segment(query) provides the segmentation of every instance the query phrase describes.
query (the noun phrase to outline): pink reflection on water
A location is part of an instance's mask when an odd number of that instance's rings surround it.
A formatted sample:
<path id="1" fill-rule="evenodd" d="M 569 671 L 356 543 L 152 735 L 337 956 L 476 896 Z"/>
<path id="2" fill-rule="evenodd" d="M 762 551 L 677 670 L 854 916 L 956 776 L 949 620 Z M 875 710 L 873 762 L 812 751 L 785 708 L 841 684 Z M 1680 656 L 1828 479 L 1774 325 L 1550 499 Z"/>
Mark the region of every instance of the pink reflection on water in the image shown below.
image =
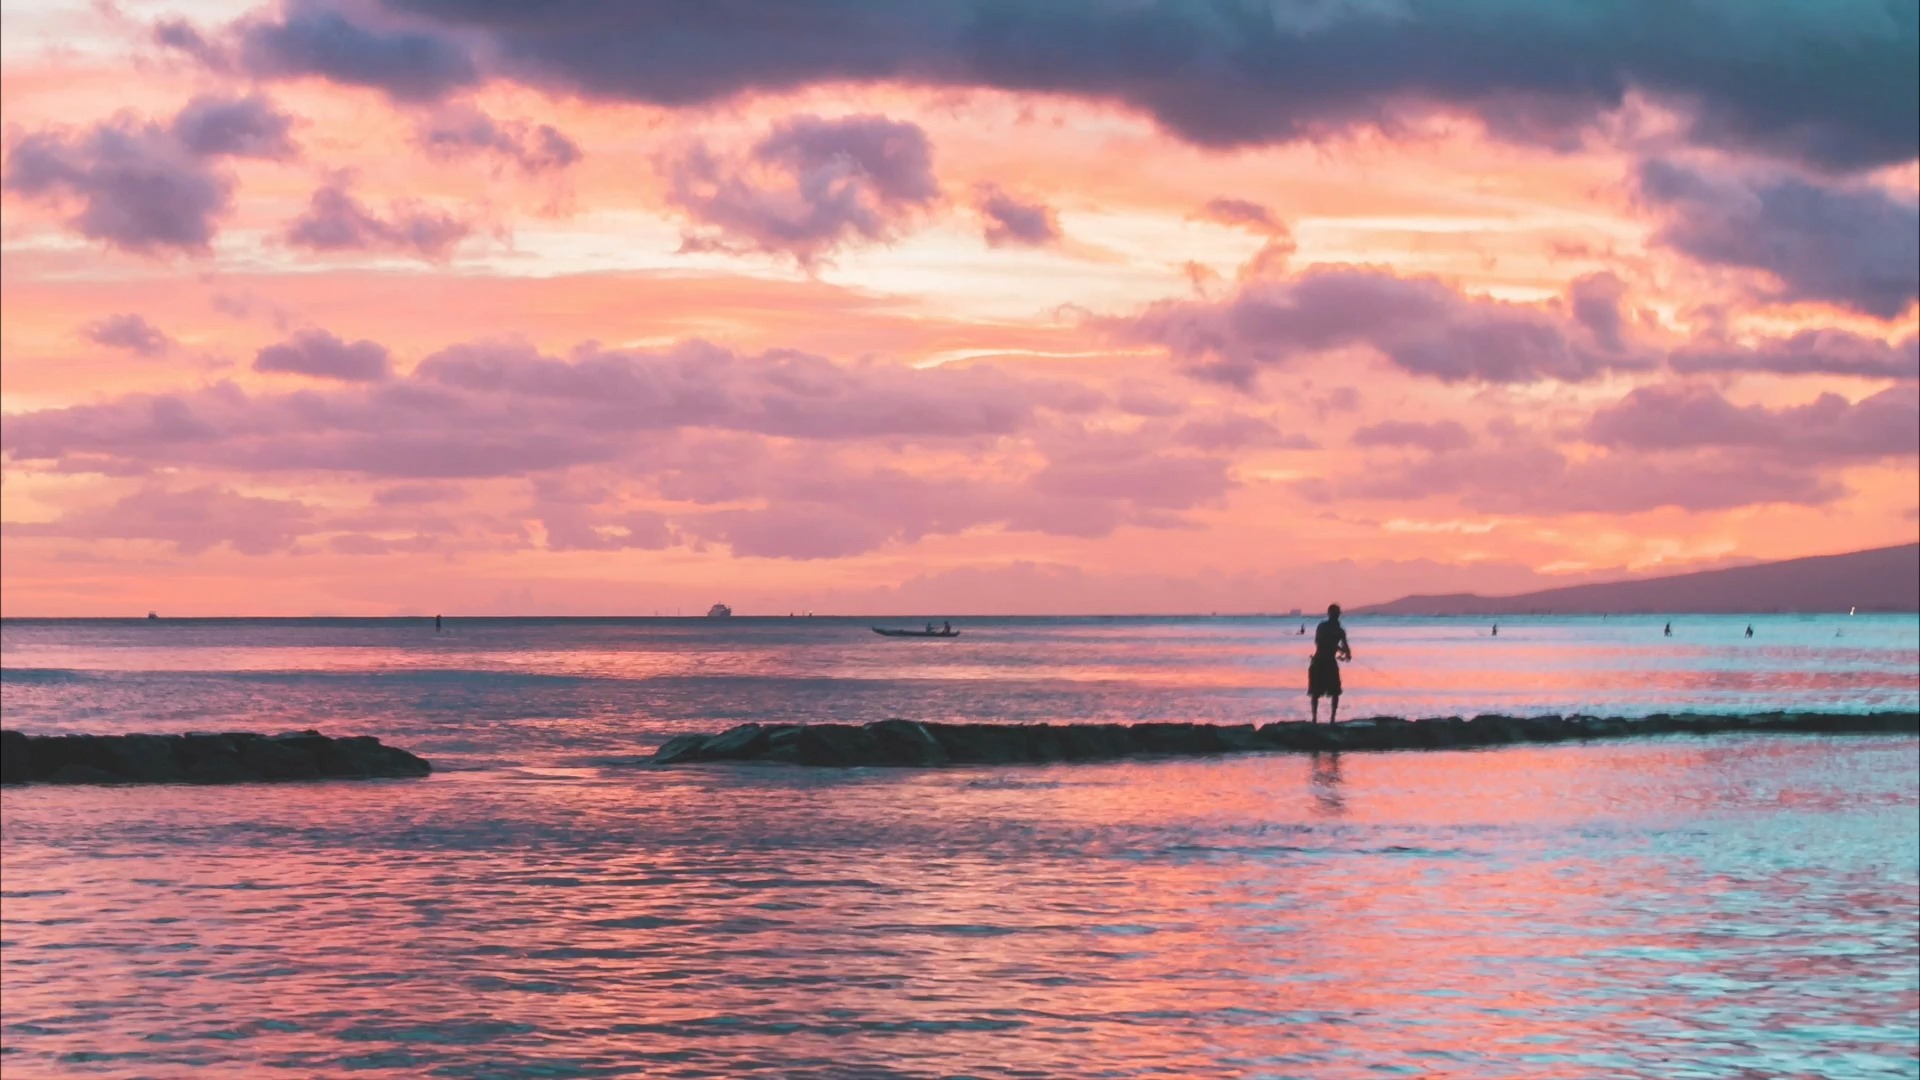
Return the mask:
<path id="1" fill-rule="evenodd" d="M 419 783 L 5 792 L 2 986 L 9 1075 L 515 1075 L 629 1070 L 648 1076 L 934 1075 L 1367 1076 L 1382 1068 L 1468 1077 L 1667 1076 L 1688 1068 L 1812 1074 L 1834 1052 L 1895 1071 L 1910 1064 L 1917 885 L 1913 741 L 1762 738 L 1512 748 L 1477 753 L 1289 755 L 1103 766 L 846 772 L 769 768 L 460 773 Z"/>

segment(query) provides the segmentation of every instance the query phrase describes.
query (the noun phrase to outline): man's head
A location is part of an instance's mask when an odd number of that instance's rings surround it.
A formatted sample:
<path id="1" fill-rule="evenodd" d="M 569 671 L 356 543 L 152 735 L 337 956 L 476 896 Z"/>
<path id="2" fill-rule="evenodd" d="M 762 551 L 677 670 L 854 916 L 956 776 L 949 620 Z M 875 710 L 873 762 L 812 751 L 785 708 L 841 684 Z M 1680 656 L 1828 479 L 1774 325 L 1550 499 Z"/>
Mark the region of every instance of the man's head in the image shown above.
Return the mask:
<path id="1" fill-rule="evenodd" d="M 1337 604 L 1330 604 L 1327 610 L 1328 617 L 1331 619 L 1338 619 L 1341 614 L 1341 607 Z"/>

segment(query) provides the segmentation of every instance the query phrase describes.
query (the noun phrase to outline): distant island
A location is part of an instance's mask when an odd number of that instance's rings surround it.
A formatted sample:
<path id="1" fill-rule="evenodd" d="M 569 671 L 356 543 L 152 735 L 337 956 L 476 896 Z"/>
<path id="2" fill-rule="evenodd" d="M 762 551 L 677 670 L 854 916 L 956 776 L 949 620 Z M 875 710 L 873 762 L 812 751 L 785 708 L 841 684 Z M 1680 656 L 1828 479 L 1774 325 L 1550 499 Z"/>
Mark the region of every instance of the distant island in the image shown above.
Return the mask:
<path id="1" fill-rule="evenodd" d="M 1645 613 L 1754 614 L 1779 613 L 1920 612 L 1920 543 L 1836 555 L 1809 557 L 1723 569 L 1558 588 L 1516 595 L 1488 597 L 1475 594 L 1415 595 L 1354 610 L 1351 614 L 1419 615 L 1618 614 Z"/>

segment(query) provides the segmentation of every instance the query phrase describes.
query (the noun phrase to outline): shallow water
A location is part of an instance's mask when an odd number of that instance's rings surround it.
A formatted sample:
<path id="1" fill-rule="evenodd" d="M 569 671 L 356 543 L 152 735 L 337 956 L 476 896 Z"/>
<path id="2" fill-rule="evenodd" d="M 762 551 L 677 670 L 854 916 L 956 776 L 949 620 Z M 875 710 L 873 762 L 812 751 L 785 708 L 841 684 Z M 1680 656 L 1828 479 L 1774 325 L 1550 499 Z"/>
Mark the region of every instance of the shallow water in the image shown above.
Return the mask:
<path id="1" fill-rule="evenodd" d="M 715 729 L 762 708 L 781 719 L 1262 719 L 1298 708 L 1294 658 L 1270 621 L 1019 621 L 953 642 L 887 642 L 857 627 L 796 646 L 783 626 L 489 625 L 418 645 L 419 624 L 4 624 L 6 723 L 29 730 L 366 729 L 458 767 L 424 781 L 162 788 L 18 788 L 0 793 L 0 1071 L 7 1076 L 1254 1077 L 1912 1077 L 1920 1074 L 1920 742 L 1910 738 L 1723 735 L 1497 749 L 913 771 L 722 767 L 648 771 L 629 762 L 672 730 Z M 1349 672 L 1358 713 L 1912 706 L 1920 657 L 1910 619 L 1756 620 L 1756 642 L 1676 623 L 1680 646 L 1574 620 L 1502 623 L 1498 643 L 1448 621 L 1354 624 L 1355 652 L 1380 666 Z M 1492 671 L 1500 696 L 1464 699 L 1474 673 Z"/>

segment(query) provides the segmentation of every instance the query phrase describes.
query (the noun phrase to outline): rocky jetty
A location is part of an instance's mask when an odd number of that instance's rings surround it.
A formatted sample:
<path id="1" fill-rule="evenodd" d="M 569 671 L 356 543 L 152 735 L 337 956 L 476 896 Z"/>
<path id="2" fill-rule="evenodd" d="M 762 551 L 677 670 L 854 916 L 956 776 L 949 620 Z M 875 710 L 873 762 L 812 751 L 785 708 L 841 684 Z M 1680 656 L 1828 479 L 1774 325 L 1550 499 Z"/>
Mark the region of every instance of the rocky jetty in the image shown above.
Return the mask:
<path id="1" fill-rule="evenodd" d="M 30 736 L 17 731 L 0 731 L 0 783 L 237 783 L 270 781 L 420 777 L 432 771 L 428 762 L 408 751 L 384 745 L 372 736 L 330 738 L 312 730 L 271 735 L 253 733 Z"/>
<path id="2" fill-rule="evenodd" d="M 923 766 L 1070 762 L 1251 752 L 1300 752 L 1446 749 L 1684 733 L 1871 733 L 1920 734 L 1920 712 L 1845 714 L 1779 712 L 1741 715 L 1660 714 L 1639 718 L 1611 718 L 1585 715 L 1522 717 L 1491 715 L 1421 719 L 1377 717 L 1331 724 L 1297 722 L 1231 726 L 1179 723 L 1071 725 L 949 724 L 890 719 L 859 726 L 839 724 L 783 725 L 742 724 L 720 734 L 680 734 L 659 747 L 650 760 L 655 766 L 705 762 L 775 762 L 821 766 Z"/>

